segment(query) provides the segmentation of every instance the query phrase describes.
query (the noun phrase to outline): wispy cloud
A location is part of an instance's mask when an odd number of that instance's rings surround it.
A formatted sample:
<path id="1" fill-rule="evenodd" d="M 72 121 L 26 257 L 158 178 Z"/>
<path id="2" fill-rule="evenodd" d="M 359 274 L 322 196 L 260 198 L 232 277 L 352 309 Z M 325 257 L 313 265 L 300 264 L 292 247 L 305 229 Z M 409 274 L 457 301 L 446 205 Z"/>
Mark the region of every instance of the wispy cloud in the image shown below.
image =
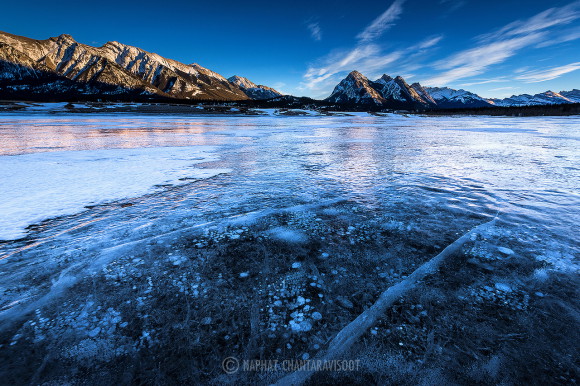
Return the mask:
<path id="1" fill-rule="evenodd" d="M 513 56 L 518 51 L 523 48 L 540 41 L 543 35 L 539 33 L 521 37 L 498 41 L 460 52 L 436 63 L 435 67 L 446 71 L 426 81 L 428 85 L 445 85 L 457 80 L 471 77 L 479 75 L 483 73 L 491 66 L 495 64 L 500 63 Z"/>
<path id="2" fill-rule="evenodd" d="M 436 36 L 430 37 L 424 40 L 415 46 L 414 47 L 415 50 L 424 50 L 432 47 L 436 45 L 443 39 L 443 35 L 440 35 Z"/>
<path id="3" fill-rule="evenodd" d="M 525 67 L 521 67 L 514 70 L 514 73 L 522 73 L 527 71 L 531 68 L 528 66 L 523 66 Z"/>
<path id="4" fill-rule="evenodd" d="M 286 83 L 282 82 L 277 82 L 275 83 L 274 83 L 270 86 L 272 87 L 276 90 L 283 94 L 289 94 L 284 90 L 287 85 Z"/>
<path id="5" fill-rule="evenodd" d="M 580 62 L 577 62 L 565 65 L 541 70 L 537 70 L 525 72 L 515 78 L 522 81 L 528 83 L 534 83 L 546 81 L 555 79 L 563 75 L 580 69 Z"/>
<path id="6" fill-rule="evenodd" d="M 368 42 L 377 38 L 394 25 L 394 21 L 398 20 L 403 11 L 402 5 L 404 4 L 405 0 L 395 0 L 392 5 L 361 32 L 357 36 L 358 39 L 363 42 Z"/>
<path id="7" fill-rule="evenodd" d="M 566 6 L 550 8 L 526 20 L 521 20 L 515 21 L 492 33 L 480 36 L 481 40 L 509 37 L 533 33 L 556 26 L 567 24 L 577 19 L 580 14 L 580 1 L 576 0 Z"/>
<path id="8" fill-rule="evenodd" d="M 495 91 L 501 91 L 512 90 L 519 89 L 519 87 L 513 87 L 509 86 L 507 87 L 502 87 L 490 89 L 488 91 L 494 92 Z"/>
<path id="9" fill-rule="evenodd" d="M 448 7 L 447 12 L 448 13 L 450 13 L 462 7 L 466 4 L 466 0 L 440 0 L 439 4 Z"/>
<path id="10" fill-rule="evenodd" d="M 311 22 L 307 24 L 307 27 L 310 32 L 312 38 L 316 41 L 320 41 L 322 38 L 322 31 L 320 26 L 318 22 Z"/>
<path id="11" fill-rule="evenodd" d="M 327 95 L 338 82 L 338 77 L 347 72 L 355 69 L 370 77 L 377 77 L 384 72 L 386 67 L 395 63 L 399 65 L 407 64 L 404 71 L 414 71 L 418 66 L 410 61 L 416 60 L 418 56 L 423 55 L 439 43 L 443 39 L 442 35 L 431 36 L 409 47 L 387 51 L 374 41 L 390 28 L 394 26 L 395 21 L 400 18 L 403 11 L 402 6 L 405 0 L 395 0 L 393 4 L 365 28 L 356 36 L 357 41 L 353 48 L 336 50 L 321 58 L 309 67 L 303 77 L 304 81 L 300 88 L 318 96 Z"/>
<path id="12" fill-rule="evenodd" d="M 338 50 L 322 58 L 317 65 L 310 66 L 303 77 L 302 89 L 306 89 L 320 96 L 328 94 L 346 72 L 356 69 L 371 78 L 377 78 L 385 72 L 386 67 L 395 64 L 406 71 L 414 71 L 422 66 L 416 63 L 418 55 L 426 55 L 443 37 L 430 37 L 412 46 L 387 52 L 377 44 L 368 44 L 358 45 L 348 50 Z"/>
<path id="13" fill-rule="evenodd" d="M 402 52 L 396 51 L 384 54 L 378 45 L 372 44 L 360 45 L 345 51 L 341 50 L 333 52 L 322 59 L 318 65 L 309 67 L 304 76 L 305 81 L 303 87 L 317 93 L 324 93 L 330 87 L 336 83 L 335 75 L 347 71 L 355 69 L 367 73 L 371 71 L 373 72 L 401 58 Z"/>
<path id="14" fill-rule="evenodd" d="M 549 39 L 547 39 L 536 46 L 536 48 L 542 48 L 556 45 L 580 39 L 580 28 L 574 28 L 572 29 L 568 29 L 557 34 Z"/>
<path id="15" fill-rule="evenodd" d="M 463 87 L 470 87 L 468 86 L 487 84 L 494 83 L 507 82 L 510 80 L 502 77 L 498 77 L 500 78 L 485 79 L 479 80 L 475 80 L 471 82 L 459 84 L 461 85 L 458 86 Z"/>
<path id="16" fill-rule="evenodd" d="M 480 36 L 475 40 L 479 43 L 476 47 L 459 52 L 435 63 L 435 68 L 444 71 L 425 82 L 430 85 L 445 85 L 455 81 L 479 75 L 487 71 L 490 66 L 501 63 L 513 56 L 523 49 L 540 43 L 547 37 L 552 27 L 568 24 L 580 17 L 580 1 L 575 1 L 571 4 L 561 7 L 548 9 L 526 20 L 515 21 L 491 33 Z"/>

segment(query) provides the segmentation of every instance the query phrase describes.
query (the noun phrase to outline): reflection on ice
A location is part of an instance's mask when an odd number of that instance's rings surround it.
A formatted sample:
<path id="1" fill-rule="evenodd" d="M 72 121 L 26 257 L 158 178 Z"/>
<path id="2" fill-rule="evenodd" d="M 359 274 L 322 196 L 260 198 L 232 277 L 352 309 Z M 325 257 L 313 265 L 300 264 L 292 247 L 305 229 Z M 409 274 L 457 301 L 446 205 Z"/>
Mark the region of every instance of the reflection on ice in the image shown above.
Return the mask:
<path id="1" fill-rule="evenodd" d="M 153 185 L 183 183 L 182 178 L 206 178 L 225 168 L 234 172 L 226 178 L 188 185 L 177 193 L 167 192 L 164 198 L 139 199 L 144 205 L 123 210 L 130 212 L 141 211 L 137 218 L 155 217 L 155 223 L 173 227 L 197 221 L 197 216 L 218 217 L 330 198 L 354 199 L 378 210 L 404 210 L 418 200 L 438 213 L 475 213 L 505 211 L 512 220 L 549 228 L 563 237 L 569 237 L 575 214 L 573 210 L 557 211 L 563 207 L 578 207 L 578 175 L 570 172 L 578 166 L 578 118 L 475 118 L 372 116 L 365 113 L 343 117 L 294 117 L 144 116 L 101 114 L 67 116 L 7 115 L 0 117 L 0 155 L 36 153 L 14 157 L 0 156 L 2 178 L 3 236 L 18 237 L 23 226 L 47 218 L 76 212 L 88 205 L 150 193 Z M 122 228 L 127 218 L 120 211 L 113 223 Z M 209 165 L 194 169 L 191 164 L 208 161 Z"/>

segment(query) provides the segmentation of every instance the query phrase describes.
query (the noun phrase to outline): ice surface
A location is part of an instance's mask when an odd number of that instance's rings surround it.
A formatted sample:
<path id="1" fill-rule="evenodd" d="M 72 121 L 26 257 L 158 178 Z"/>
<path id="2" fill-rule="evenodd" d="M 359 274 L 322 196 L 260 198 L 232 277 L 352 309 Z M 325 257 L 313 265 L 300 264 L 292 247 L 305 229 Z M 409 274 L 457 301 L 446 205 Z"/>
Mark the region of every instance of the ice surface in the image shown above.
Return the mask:
<path id="1" fill-rule="evenodd" d="M 170 185 L 181 184 L 190 179 L 205 179 L 230 170 L 224 169 L 204 169 L 192 167 L 196 164 L 218 159 L 211 146 L 196 146 L 192 147 L 171 147 L 132 149 L 119 149 L 38 153 L 0 157 L 0 223 L 0 239 L 8 240 L 25 236 L 25 227 L 49 218 L 80 212 L 88 205 L 94 205 L 130 197 L 140 196 L 154 191 L 157 185 Z"/>
<path id="2" fill-rule="evenodd" d="M 58 353 L 46 364 L 52 369 L 88 368 L 90 360 L 114 363 L 163 348 L 159 353 L 174 353 L 174 337 L 202 330 L 220 345 L 240 341 L 236 331 L 245 331 L 255 314 L 277 339 L 268 339 L 294 358 L 320 350 L 319 331 L 324 335 L 359 314 L 381 288 L 394 284 L 470 228 L 499 213 L 498 227 L 471 239 L 458 277 L 448 270 L 437 274 L 436 298 L 446 277 L 452 277 L 452 301 L 433 306 L 464 310 L 463 303 L 503 307 L 528 307 L 523 292 L 533 271 L 539 287 L 529 287 L 532 298 L 554 299 L 552 272 L 572 274 L 578 271 L 577 221 L 580 207 L 578 164 L 579 118 L 434 117 L 362 114 L 343 116 L 209 116 L 115 114 L 107 113 L 66 115 L 29 113 L 0 114 L 0 229 L 11 237 L 23 235 L 25 225 L 47 218 L 72 213 L 28 230 L 26 239 L 0 242 L 0 324 L 7 326 L 5 355 L 40 369 L 45 351 Z M 412 301 L 401 305 L 411 319 L 402 319 L 416 338 L 427 312 Z M 85 205 L 138 196 L 126 201 L 84 209 Z M 229 174 L 188 182 L 179 179 L 212 176 L 224 168 Z M 477 282 L 456 287 L 456 279 L 477 277 Z M 234 315 L 235 328 L 224 322 L 226 314 Z M 370 331 L 382 340 L 384 327 Z M 211 351 L 215 345 L 210 338 L 204 344 Z M 295 335 L 291 343 L 281 334 Z M 182 184 L 168 189 L 155 186 Z"/>
<path id="3" fill-rule="evenodd" d="M 268 232 L 272 238 L 290 243 L 305 243 L 308 239 L 307 235 L 300 231 L 284 227 L 279 227 L 272 229 Z"/>
<path id="4" fill-rule="evenodd" d="M 421 223 L 436 227 L 444 213 L 459 218 L 503 211 L 504 221 L 550 231 L 551 235 L 570 240 L 580 204 L 576 192 L 579 183 L 577 146 L 579 119 L 575 117 L 508 118 L 504 117 L 437 117 L 391 114 L 378 116 L 363 112 L 345 116 L 279 116 L 271 109 L 262 111 L 272 116 L 205 116 L 117 114 L 77 114 L 73 116 L 12 113 L 0 114 L 0 178 L 0 223 L 2 238 L 24 236 L 24 227 L 52 217 L 83 211 L 86 205 L 142 195 L 154 191 L 155 185 L 182 183 L 180 177 L 201 178 L 214 175 L 216 171 L 191 167 L 195 162 L 220 156 L 220 167 L 232 169 L 228 184 L 194 183 L 183 189 L 186 199 L 173 197 L 172 190 L 152 198 L 141 198 L 144 204 L 116 211 L 98 227 L 115 227 L 132 234 L 131 239 L 117 240 L 116 244 L 127 243 L 160 234 L 177 237 L 179 229 L 190 229 L 227 218 L 236 226 L 257 224 L 267 214 L 279 209 L 331 201 L 351 200 L 376 208 L 387 231 L 412 230 Z M 265 236 L 288 243 L 298 243 L 313 236 L 301 228 L 299 221 L 267 230 Z M 427 205 L 426 213 L 412 220 L 401 218 L 418 204 Z M 97 208 L 64 221 L 63 228 L 75 226 L 78 217 L 85 219 L 101 209 Z M 31 237 L 43 237 L 54 229 L 52 225 L 30 233 Z M 555 258 L 569 266 L 568 253 L 564 250 Z M 326 214 L 349 217 L 332 205 Z M 122 216 L 137 211 L 129 226 Z M 21 155 L 59 149 L 66 152 Z M 141 148 L 136 150 L 100 150 L 108 148 Z M 549 249 L 535 254 L 551 256 Z M 104 230 L 103 237 L 116 237 Z M 285 216 L 300 218 L 286 211 Z M 501 245 L 513 249 L 510 242 Z"/>

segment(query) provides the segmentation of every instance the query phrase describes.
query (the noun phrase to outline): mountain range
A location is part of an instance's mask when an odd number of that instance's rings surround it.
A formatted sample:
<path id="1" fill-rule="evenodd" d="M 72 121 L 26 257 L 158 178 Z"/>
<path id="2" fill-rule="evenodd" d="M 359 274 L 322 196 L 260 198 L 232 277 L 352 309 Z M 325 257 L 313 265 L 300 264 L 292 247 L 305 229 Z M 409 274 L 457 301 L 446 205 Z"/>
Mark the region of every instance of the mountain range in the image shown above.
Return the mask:
<path id="1" fill-rule="evenodd" d="M 514 95 L 508 98 L 502 99 L 487 99 L 488 102 L 493 105 L 506 107 L 513 106 L 524 106 L 547 105 L 553 104 L 576 103 L 580 103 L 580 90 L 576 89 L 569 91 L 562 91 L 558 93 L 557 92 L 549 91 L 533 95 L 528 94 Z"/>
<path id="2" fill-rule="evenodd" d="M 229 78 L 228 77 L 228 81 L 238 86 L 249 98 L 257 100 L 263 100 L 275 98 L 280 96 L 284 94 L 282 94 L 276 90 L 270 87 L 262 85 L 257 85 L 250 81 L 249 79 L 235 75 Z"/>
<path id="3" fill-rule="evenodd" d="M 352 71 L 348 76 L 339 83 L 326 101 L 341 104 L 360 104 L 394 107 L 404 107 L 427 108 L 436 106 L 436 103 L 426 90 L 418 83 L 409 86 L 402 77 L 399 76 L 394 79 L 385 74 L 376 81 L 371 81 L 367 78 L 357 71 Z"/>
<path id="4" fill-rule="evenodd" d="M 252 87 L 241 87 L 235 82 L 231 82 L 219 74 L 195 63 L 187 65 L 135 47 L 122 44 L 118 42 L 108 42 L 100 47 L 94 47 L 76 42 L 71 36 L 65 34 L 44 40 L 36 40 L 0 32 L 0 93 L 7 94 L 25 92 L 31 95 L 38 94 L 87 94 L 145 96 L 182 99 L 235 101 L 282 95 L 273 89 L 255 85 L 244 78 Z M 258 95 L 258 90 L 264 90 L 262 96 Z"/>
<path id="5" fill-rule="evenodd" d="M 392 78 L 386 74 L 373 82 L 357 71 L 353 71 L 335 87 L 332 94 L 325 100 L 329 102 L 351 105 L 383 106 L 389 108 L 421 108 L 425 109 L 432 108 L 470 108 L 500 106 L 502 107 L 544 105 L 572 103 L 580 103 L 580 90 L 564 91 L 558 93 L 550 91 L 534 95 L 524 94 L 503 99 L 485 99 L 476 94 L 462 89 L 458 90 L 446 87 L 424 87 L 417 83 L 409 84 L 400 76 Z"/>
<path id="6" fill-rule="evenodd" d="M 131 46 L 112 41 L 100 47 L 95 47 L 79 43 L 70 36 L 65 34 L 43 40 L 36 40 L 0 31 L 0 99 L 68 99 L 90 97 L 116 99 L 151 99 L 221 101 L 269 100 L 279 103 L 298 103 L 300 98 L 285 96 L 271 87 L 255 84 L 248 79 L 237 75 L 227 79 L 217 73 L 195 63 L 186 64 Z M 470 108 L 498 106 L 504 107 L 555 104 L 580 103 L 580 90 L 562 91 L 558 93 L 550 91 L 534 95 L 524 94 L 502 99 L 486 99 L 466 90 L 443 87 L 424 87 L 418 83 L 408 84 L 400 75 L 393 78 L 386 74 L 373 81 L 356 71 L 351 71 L 334 89 L 324 103 L 348 106 L 409 109 Z"/>

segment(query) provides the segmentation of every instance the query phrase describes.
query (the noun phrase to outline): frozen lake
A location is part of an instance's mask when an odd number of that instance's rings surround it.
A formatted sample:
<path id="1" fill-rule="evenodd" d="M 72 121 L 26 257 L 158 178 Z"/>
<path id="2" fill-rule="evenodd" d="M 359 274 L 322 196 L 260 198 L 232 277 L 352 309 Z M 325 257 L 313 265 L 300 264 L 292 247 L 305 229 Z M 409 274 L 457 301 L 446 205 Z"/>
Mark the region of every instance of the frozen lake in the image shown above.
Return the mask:
<path id="1" fill-rule="evenodd" d="M 12 239 L 24 236 L 24 227 L 61 215 L 74 215 L 46 225 L 27 234 L 33 240 L 107 212 L 107 221 L 98 225 L 105 229 L 122 227 L 127 233 L 147 222 L 151 232 L 166 232 L 180 226 L 261 210 L 336 199 L 354 200 L 366 206 L 393 216 L 413 216 L 416 222 L 432 226 L 435 232 L 441 226 L 449 227 L 449 218 L 461 222 L 473 215 L 492 215 L 501 210 L 505 223 L 537 229 L 540 234 L 549 234 L 566 245 L 573 245 L 579 213 L 580 159 L 580 118 L 568 117 L 546 118 L 467 117 L 455 118 L 353 116 L 349 117 L 203 117 L 107 115 L 56 116 L 42 115 L 5 115 L 0 117 L 0 194 L 0 238 Z M 129 208 L 105 207 L 84 211 L 82 207 L 131 197 L 140 205 Z M 115 232 L 97 232 L 100 237 L 115 237 Z M 180 185 L 177 190 L 166 187 Z"/>
<path id="2" fill-rule="evenodd" d="M 254 236 L 300 244 L 317 237 L 312 254 L 338 248 L 338 242 L 304 224 L 334 222 L 344 224 L 341 238 L 347 246 L 360 242 L 348 238 L 360 229 L 373 233 L 376 227 L 406 238 L 400 250 L 407 254 L 434 254 L 470 228 L 498 215 L 501 226 L 494 244 L 530 261 L 541 262 L 546 272 L 578 273 L 578 221 L 580 217 L 580 117 L 556 117 L 552 118 L 379 116 L 370 115 L 285 117 L 269 116 L 153 116 L 122 114 L 59 115 L 14 113 L 0 115 L 0 240 L 0 303 L 0 327 L 16 333 L 12 323 L 24 323 L 31 314 L 85 283 L 124 264 L 138 267 L 147 256 L 179 267 L 182 257 L 175 257 L 185 240 L 203 248 L 203 237 L 222 231 L 231 242 L 248 230 L 242 227 L 238 233 L 226 233 L 239 226 L 255 227 L 259 220 L 294 213 L 301 214 L 289 222 L 266 220 L 253 230 Z M 253 277 L 252 267 L 232 270 L 234 277 Z M 74 307 L 87 309 L 100 301 L 81 298 Z M 102 330 L 88 324 L 87 335 L 92 339 Z M 2 344 L 22 344 L 12 336 Z M 233 256 L 242 263 L 246 255 Z"/>

